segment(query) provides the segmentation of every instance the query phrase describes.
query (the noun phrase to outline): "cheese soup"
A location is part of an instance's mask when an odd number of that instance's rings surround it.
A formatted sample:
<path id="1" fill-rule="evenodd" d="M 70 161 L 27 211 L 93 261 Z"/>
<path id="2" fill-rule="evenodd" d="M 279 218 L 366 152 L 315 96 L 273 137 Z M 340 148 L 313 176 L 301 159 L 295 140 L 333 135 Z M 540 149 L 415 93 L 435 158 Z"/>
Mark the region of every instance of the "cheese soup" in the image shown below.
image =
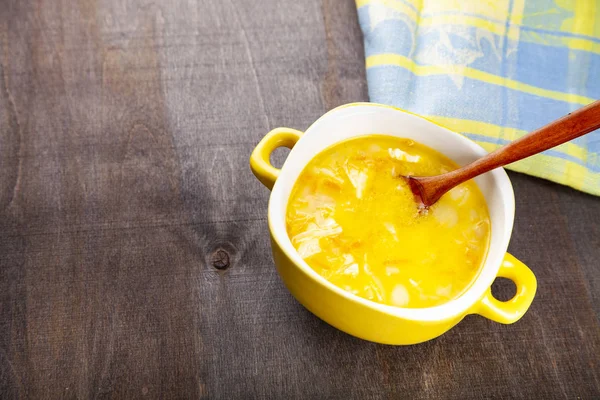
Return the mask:
<path id="1" fill-rule="evenodd" d="M 346 140 L 323 151 L 311 160 L 300 175 L 292 191 L 286 213 L 287 232 L 295 249 L 310 267 L 330 282 L 351 293 L 376 302 L 401 307 L 418 308 L 436 306 L 455 298 L 465 291 L 476 278 L 485 259 L 490 238 L 490 219 L 484 198 L 474 181 L 469 181 L 454 188 L 426 211 L 420 213 L 412 193 L 400 175 L 431 176 L 458 168 L 451 160 L 434 150 L 411 140 L 381 135 L 369 135 Z"/>

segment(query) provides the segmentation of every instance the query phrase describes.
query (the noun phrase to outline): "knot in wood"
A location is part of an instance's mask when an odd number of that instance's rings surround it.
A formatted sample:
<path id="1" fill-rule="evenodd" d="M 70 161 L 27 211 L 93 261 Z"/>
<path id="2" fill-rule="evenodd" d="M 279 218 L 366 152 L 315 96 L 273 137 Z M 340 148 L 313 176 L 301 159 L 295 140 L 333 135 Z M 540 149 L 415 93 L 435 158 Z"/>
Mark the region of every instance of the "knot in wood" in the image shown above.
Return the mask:
<path id="1" fill-rule="evenodd" d="M 230 257 L 228 253 L 224 250 L 223 249 L 219 249 L 213 253 L 211 257 L 211 262 L 214 268 L 221 270 L 227 269 L 230 265 Z"/>

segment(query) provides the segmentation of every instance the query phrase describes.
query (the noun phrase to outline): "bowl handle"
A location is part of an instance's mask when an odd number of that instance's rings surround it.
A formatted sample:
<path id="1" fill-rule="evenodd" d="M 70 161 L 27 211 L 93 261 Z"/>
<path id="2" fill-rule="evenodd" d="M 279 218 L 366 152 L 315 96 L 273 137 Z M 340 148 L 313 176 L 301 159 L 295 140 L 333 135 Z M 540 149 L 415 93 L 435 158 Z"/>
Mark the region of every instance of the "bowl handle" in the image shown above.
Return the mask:
<path id="1" fill-rule="evenodd" d="M 281 170 L 273 166 L 270 162 L 270 155 L 276 148 L 285 147 L 292 149 L 302 135 L 302 132 L 294 129 L 281 127 L 272 130 L 262 139 L 252 152 L 250 159 L 250 166 L 252 171 L 259 181 L 265 185 L 269 189 L 271 190 Z"/>
<path id="2" fill-rule="evenodd" d="M 510 254 L 506 253 L 497 276 L 510 279 L 516 284 L 516 293 L 514 297 L 507 301 L 501 301 L 496 299 L 491 292 L 491 287 L 487 289 L 486 293 L 475 306 L 472 312 L 478 314 L 496 322 L 506 324 L 510 324 L 519 320 L 529 308 L 535 295 L 537 287 L 537 282 L 533 273 L 527 266 Z"/>

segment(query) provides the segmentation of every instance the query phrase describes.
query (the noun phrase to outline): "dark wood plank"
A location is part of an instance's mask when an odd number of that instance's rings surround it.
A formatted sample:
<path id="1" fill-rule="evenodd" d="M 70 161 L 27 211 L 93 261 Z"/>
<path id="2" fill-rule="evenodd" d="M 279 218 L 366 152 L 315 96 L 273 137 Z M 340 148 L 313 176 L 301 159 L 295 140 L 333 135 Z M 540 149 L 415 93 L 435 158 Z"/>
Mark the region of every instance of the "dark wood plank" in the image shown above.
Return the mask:
<path id="1" fill-rule="evenodd" d="M 0 8 L 0 398 L 400 398 L 596 398 L 600 390 L 599 264 L 600 254 L 600 200 L 573 190 L 514 173 L 518 217 L 510 250 L 533 268 L 539 280 L 539 293 L 529 313 L 516 325 L 504 326 L 471 316 L 441 338 L 419 346 L 397 348 L 364 342 L 337 331 L 308 313 L 289 295 L 278 278 L 270 256 L 266 215 L 268 192 L 254 179 L 246 163 L 251 149 L 269 129 L 282 125 L 303 129 L 329 108 L 349 101 L 367 101 L 362 40 L 352 0 L 293 0 L 153 2 L 10 0 Z"/>

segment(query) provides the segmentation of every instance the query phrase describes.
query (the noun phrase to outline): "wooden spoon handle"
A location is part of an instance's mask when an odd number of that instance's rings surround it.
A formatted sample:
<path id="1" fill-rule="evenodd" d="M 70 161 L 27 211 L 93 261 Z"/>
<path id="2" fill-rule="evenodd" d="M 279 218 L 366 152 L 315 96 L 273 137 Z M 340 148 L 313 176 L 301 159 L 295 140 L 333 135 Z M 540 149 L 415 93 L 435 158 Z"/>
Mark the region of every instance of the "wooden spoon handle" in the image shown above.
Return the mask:
<path id="1" fill-rule="evenodd" d="M 445 177 L 443 186 L 449 189 L 461 183 L 481 174 L 552 148 L 600 128 L 600 99 L 590 104 L 573 112 L 506 145 L 466 166 L 443 175 Z"/>

